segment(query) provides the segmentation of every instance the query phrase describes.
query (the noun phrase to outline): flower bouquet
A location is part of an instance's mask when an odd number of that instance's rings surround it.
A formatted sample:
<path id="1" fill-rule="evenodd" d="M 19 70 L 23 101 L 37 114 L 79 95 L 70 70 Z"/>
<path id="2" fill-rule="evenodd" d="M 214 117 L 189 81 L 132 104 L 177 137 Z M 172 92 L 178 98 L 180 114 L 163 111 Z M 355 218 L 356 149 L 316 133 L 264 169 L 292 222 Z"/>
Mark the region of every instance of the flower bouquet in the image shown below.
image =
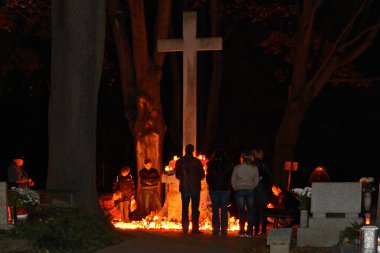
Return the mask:
<path id="1" fill-rule="evenodd" d="M 16 208 L 25 208 L 33 206 L 36 206 L 40 204 L 40 200 L 39 196 L 37 192 L 28 188 L 24 189 L 22 188 L 12 187 L 9 191 L 9 198 L 10 204 Z"/>
<path id="2" fill-rule="evenodd" d="M 305 187 L 304 189 L 300 188 L 294 188 L 292 191 L 294 192 L 299 203 L 299 206 L 298 206 L 300 210 L 310 210 L 311 204 L 311 187 Z"/>
<path id="3" fill-rule="evenodd" d="M 375 191 L 374 182 L 374 178 L 372 177 L 362 177 L 359 181 L 362 185 L 362 189 L 363 193 L 367 193 L 365 192 L 373 193 L 371 192 Z"/>

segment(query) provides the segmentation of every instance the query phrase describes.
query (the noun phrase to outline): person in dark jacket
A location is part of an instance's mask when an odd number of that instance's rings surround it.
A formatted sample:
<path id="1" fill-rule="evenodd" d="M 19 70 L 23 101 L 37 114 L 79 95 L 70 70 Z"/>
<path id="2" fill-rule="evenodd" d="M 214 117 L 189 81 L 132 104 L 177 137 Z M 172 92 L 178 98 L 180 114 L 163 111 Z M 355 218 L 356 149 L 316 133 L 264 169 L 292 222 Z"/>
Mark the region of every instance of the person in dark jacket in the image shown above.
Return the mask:
<path id="1" fill-rule="evenodd" d="M 120 170 L 120 172 L 115 178 L 113 184 L 113 192 L 120 191 L 122 192 L 122 198 L 119 200 L 117 205 L 120 212 L 122 216 L 122 218 L 124 222 L 130 222 L 129 213 L 131 201 L 134 199 L 135 193 L 135 183 L 130 172 L 130 167 L 125 165 L 124 164 Z"/>
<path id="2" fill-rule="evenodd" d="M 212 158 L 207 164 L 207 172 L 206 179 L 208 186 L 210 196 L 212 205 L 212 225 L 213 229 L 212 234 L 215 236 L 220 236 L 218 235 L 226 236 L 228 227 L 228 212 L 227 207 L 229 202 L 231 182 L 232 165 L 226 157 L 225 153 L 221 150 L 216 150 L 213 154 Z"/>
<path id="3" fill-rule="evenodd" d="M 191 211 L 192 221 L 192 234 L 199 234 L 203 233 L 199 231 L 199 214 L 200 216 L 199 207 L 200 202 L 201 180 L 205 178 L 205 173 L 202 164 L 200 160 L 193 156 L 194 148 L 193 144 L 188 144 L 185 148 L 185 155 L 176 161 L 175 171 L 176 177 L 179 181 L 179 191 L 181 192 L 182 206 L 182 229 L 184 233 L 188 233 L 189 221 L 188 209 L 191 199 L 192 213 Z"/>
<path id="4" fill-rule="evenodd" d="M 265 209 L 271 198 L 271 193 L 272 179 L 273 177 L 272 172 L 264 161 L 263 159 L 264 153 L 262 148 L 258 147 L 253 149 L 254 163 L 258 169 L 260 178 L 258 186 L 255 188 L 254 219 L 255 235 L 260 234 L 260 225 L 262 226 L 262 216 Z M 261 230 L 261 234 L 266 234 L 266 229 L 262 227 Z"/>
<path id="5" fill-rule="evenodd" d="M 144 164 L 145 168 L 142 169 L 139 173 L 141 184 L 142 195 L 145 211 L 147 216 L 153 211 L 161 210 L 162 206 L 158 193 L 158 188 L 160 180 L 160 175 L 157 169 L 152 168 L 152 163 L 150 159 L 145 159 Z M 152 207 L 151 205 L 152 202 Z"/>
<path id="6" fill-rule="evenodd" d="M 9 187 L 17 187 L 25 189 L 34 185 L 34 183 L 32 179 L 28 176 L 28 174 L 22 167 L 24 163 L 24 158 L 21 156 L 16 156 L 8 168 L 8 179 Z"/>
<path id="7" fill-rule="evenodd" d="M 285 189 L 279 185 L 273 185 L 271 191 L 272 189 L 272 196 L 271 203 L 273 204 L 273 208 L 266 208 L 264 212 L 265 212 L 268 217 L 275 215 L 282 215 L 287 217 L 282 218 L 278 218 L 278 222 L 277 227 L 280 228 L 286 227 L 290 227 L 298 222 L 299 218 L 298 204 L 299 204 L 295 194 Z M 262 230 L 266 229 L 268 219 L 273 222 L 272 218 L 263 219 Z"/>

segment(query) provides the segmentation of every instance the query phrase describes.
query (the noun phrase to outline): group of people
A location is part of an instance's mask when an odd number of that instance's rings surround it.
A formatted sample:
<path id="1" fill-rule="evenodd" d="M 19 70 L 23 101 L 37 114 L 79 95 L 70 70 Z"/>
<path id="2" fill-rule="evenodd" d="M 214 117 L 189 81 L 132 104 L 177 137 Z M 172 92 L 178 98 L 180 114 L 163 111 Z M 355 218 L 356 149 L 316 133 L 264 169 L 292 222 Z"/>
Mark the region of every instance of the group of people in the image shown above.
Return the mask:
<path id="1" fill-rule="evenodd" d="M 198 234 L 202 233 L 199 229 L 199 213 L 201 182 L 205 177 L 208 186 L 212 209 L 212 235 L 217 236 L 226 236 L 228 228 L 228 208 L 232 187 L 237 205 L 239 222 L 239 231 L 237 235 L 250 237 L 261 233 L 265 234 L 267 219 L 263 215 L 269 202 L 273 203 L 275 208 L 290 210 L 297 209 L 297 201 L 292 193 L 276 185 L 272 185 L 272 173 L 263 160 L 263 151 L 260 147 L 252 150 L 244 150 L 241 154 L 240 163 L 234 166 L 223 150 L 216 150 L 207 164 L 207 176 L 200 160 L 193 155 L 195 149 L 192 144 L 188 144 L 185 149 L 185 155 L 175 162 L 175 175 L 179 182 L 182 204 L 182 215 L 181 220 L 183 233 L 188 233 L 190 224 L 189 215 L 189 206 L 191 201 L 191 210 L 192 234 Z M 100 205 L 110 220 L 130 222 L 130 212 L 136 210 L 136 186 L 129 166 L 123 165 L 118 174 L 114 179 L 112 188 L 113 192 L 104 194 L 99 197 Z M 151 159 L 145 159 L 143 168 L 139 173 L 143 208 L 144 216 L 162 209 L 162 207 L 158 191 L 161 176 L 157 169 L 153 168 Z M 35 185 L 33 181 L 22 167 L 24 160 L 22 156 L 14 158 L 8 169 L 8 181 L 10 186 L 25 188 Z M 294 220 L 283 220 L 281 226 L 291 226 Z"/>
<path id="2" fill-rule="evenodd" d="M 226 236 L 228 228 L 228 208 L 231 191 L 231 186 L 233 188 L 238 209 L 239 227 L 238 236 L 244 236 L 251 237 L 255 234 L 266 233 L 266 228 L 267 218 L 262 216 L 266 212 L 268 203 L 272 202 L 275 208 L 290 211 L 297 208 L 297 201 L 293 194 L 279 186 L 272 184 L 272 173 L 263 160 L 263 148 L 256 148 L 252 150 L 244 150 L 241 154 L 240 163 L 234 166 L 223 150 L 216 150 L 213 154 L 212 158 L 207 162 L 207 173 L 206 176 L 202 164 L 197 158 L 193 156 L 194 146 L 188 143 L 185 150 L 185 155 L 176 162 L 175 170 L 177 179 L 180 181 L 180 189 L 182 200 L 182 228 L 184 233 L 188 233 L 189 227 L 188 207 L 191 199 L 192 206 L 191 218 L 193 227 L 191 233 L 196 234 L 202 233 L 199 230 L 199 204 L 201 185 L 201 180 L 206 177 L 212 208 L 212 234 L 215 236 Z M 294 220 L 283 220 L 280 225 L 285 226 L 291 226 Z"/>
<path id="3" fill-rule="evenodd" d="M 228 223 L 228 212 L 227 207 L 229 203 L 231 186 L 233 188 L 238 209 L 239 225 L 239 229 L 238 236 L 246 236 L 251 237 L 255 234 L 259 234 L 262 221 L 262 215 L 270 199 L 271 193 L 272 173 L 263 160 L 263 151 L 260 147 L 252 150 L 244 150 L 241 154 L 240 159 L 240 163 L 234 166 L 223 151 L 219 150 L 215 151 L 211 159 L 207 164 L 207 181 L 212 204 L 212 217 L 213 235 L 217 236 L 220 235 L 224 236 L 227 235 Z M 262 233 L 266 232 L 263 226 Z"/>
<path id="4" fill-rule="evenodd" d="M 252 237 L 261 233 L 266 234 L 267 217 L 263 216 L 268 209 L 267 204 L 271 202 L 274 208 L 291 210 L 297 207 L 297 201 L 293 194 L 276 185 L 272 185 L 272 172 L 263 160 L 263 148 L 256 148 L 249 150 L 243 150 L 240 157 L 240 163 L 234 166 L 232 162 L 224 151 L 216 150 L 207 164 L 207 175 L 200 160 L 194 156 L 195 147 L 191 144 L 185 146 L 185 155 L 176 161 L 175 176 L 179 181 L 179 190 L 181 195 L 182 207 L 181 223 L 183 232 L 187 234 L 190 226 L 189 207 L 191 201 L 191 212 L 192 234 L 202 234 L 199 228 L 201 181 L 205 178 L 208 186 L 212 209 L 212 235 L 217 236 L 226 236 L 228 228 L 228 207 L 230 202 L 231 190 L 233 189 L 238 211 L 239 227 L 238 236 Z M 135 197 L 135 182 L 132 177 L 128 166 L 123 166 L 113 182 L 113 193 L 107 194 L 100 197 L 101 205 L 110 218 L 126 222 L 130 221 L 131 204 Z M 139 173 L 143 208 L 139 208 L 147 215 L 162 208 L 158 190 L 161 176 L 157 169 L 153 168 L 151 159 L 145 159 L 143 168 Z M 280 226 L 290 226 L 293 221 L 283 220 Z"/>
<path id="5" fill-rule="evenodd" d="M 126 222 L 130 222 L 130 213 L 137 209 L 137 203 L 135 198 L 136 194 L 136 190 L 135 181 L 132 176 L 130 167 L 126 165 L 123 165 L 120 170 L 119 174 L 114 179 L 112 189 L 112 193 L 108 193 L 102 194 L 99 198 L 100 205 L 107 217 L 111 220 Z M 144 159 L 144 168 L 139 173 L 142 196 L 142 202 L 144 206 L 144 216 L 161 209 L 161 204 L 158 192 L 158 188 L 160 181 L 160 175 L 157 169 L 152 167 L 152 161 L 149 159 Z"/>

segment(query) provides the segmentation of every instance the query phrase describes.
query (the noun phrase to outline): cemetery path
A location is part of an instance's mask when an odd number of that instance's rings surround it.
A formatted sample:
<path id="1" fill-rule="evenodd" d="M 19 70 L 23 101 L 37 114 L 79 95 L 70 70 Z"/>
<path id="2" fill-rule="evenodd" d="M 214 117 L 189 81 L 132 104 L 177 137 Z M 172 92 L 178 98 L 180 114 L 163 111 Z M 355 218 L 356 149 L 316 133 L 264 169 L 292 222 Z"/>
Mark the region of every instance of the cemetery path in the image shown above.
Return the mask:
<path id="1" fill-rule="evenodd" d="M 199 235 L 186 235 L 179 231 L 138 231 L 130 231 L 131 236 L 121 243 L 96 251 L 96 253 L 118 253 L 122 252 L 135 253 L 185 253 L 203 252 L 212 253 L 241 253 L 252 252 L 269 253 L 269 247 L 266 246 L 266 236 L 258 236 L 251 238 L 242 238 L 236 236 L 236 232 L 231 232 L 226 238 L 218 237 L 213 237 L 210 232 Z"/>

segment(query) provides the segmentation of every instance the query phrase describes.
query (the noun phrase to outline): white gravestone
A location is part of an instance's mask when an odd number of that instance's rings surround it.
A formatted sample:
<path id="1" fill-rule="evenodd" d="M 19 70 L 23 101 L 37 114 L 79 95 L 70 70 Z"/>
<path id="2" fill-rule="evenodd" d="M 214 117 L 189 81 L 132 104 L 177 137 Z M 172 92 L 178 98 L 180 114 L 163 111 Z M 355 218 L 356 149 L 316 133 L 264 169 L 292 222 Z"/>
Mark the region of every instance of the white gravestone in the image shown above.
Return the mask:
<path id="1" fill-rule="evenodd" d="M 308 227 L 299 227 L 297 230 L 297 247 L 304 247 L 308 246 L 313 247 L 331 247 L 338 244 L 340 237 L 340 233 L 347 227 L 351 227 L 353 222 L 361 223 L 362 219 L 359 215 L 361 211 L 362 193 L 361 183 L 357 182 L 316 182 L 312 184 L 311 211 L 312 215 L 308 221 Z"/>
<path id="2" fill-rule="evenodd" d="M 8 210 L 7 191 L 7 183 L 5 182 L 0 182 L 0 229 L 9 229 L 13 226 L 8 224 Z"/>
<path id="3" fill-rule="evenodd" d="M 197 51 L 203 51 L 222 50 L 222 38 L 218 37 L 204 38 L 196 38 L 196 12 L 183 12 L 183 39 L 162 39 L 158 40 L 157 48 L 159 52 L 178 52 L 183 51 L 183 130 L 183 153 L 187 144 L 194 144 L 195 150 L 197 146 L 196 144 L 197 114 Z"/>

